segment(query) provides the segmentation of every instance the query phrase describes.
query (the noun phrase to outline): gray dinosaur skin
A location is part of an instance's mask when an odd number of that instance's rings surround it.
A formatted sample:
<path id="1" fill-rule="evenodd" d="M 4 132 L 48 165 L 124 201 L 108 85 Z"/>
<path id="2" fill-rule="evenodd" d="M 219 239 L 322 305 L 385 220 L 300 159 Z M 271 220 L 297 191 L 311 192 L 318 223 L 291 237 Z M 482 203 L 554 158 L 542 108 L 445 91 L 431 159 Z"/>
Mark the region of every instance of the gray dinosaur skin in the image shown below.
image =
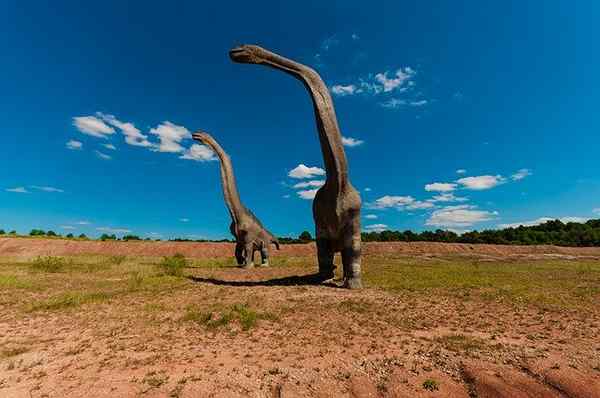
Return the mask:
<path id="1" fill-rule="evenodd" d="M 320 280 L 327 280 L 333 278 L 335 267 L 333 261 L 335 252 L 341 252 L 345 287 L 352 288 L 361 288 L 361 226 L 360 221 L 361 199 L 358 192 L 349 182 L 347 161 L 332 100 L 328 89 L 317 72 L 309 67 L 281 56 L 255 45 L 243 45 L 229 51 L 232 62 L 263 65 L 282 71 L 301 81 L 312 99 L 318 133 L 326 170 L 326 183 L 318 190 L 313 203 L 313 217 L 315 222 Z"/>
<path id="2" fill-rule="evenodd" d="M 221 176 L 224 199 L 229 211 L 232 221 L 230 228 L 231 233 L 236 239 L 235 256 L 238 264 L 242 265 L 246 268 L 250 268 L 254 266 L 253 260 L 255 251 L 259 251 L 261 255 L 261 266 L 268 266 L 269 253 L 270 243 L 274 244 L 279 250 L 279 242 L 262 224 L 254 214 L 242 204 L 237 188 L 231 161 L 228 155 L 212 136 L 204 132 L 199 132 L 193 133 L 193 139 L 202 143 L 210 147 L 217 155 L 220 161 L 221 167 Z"/>

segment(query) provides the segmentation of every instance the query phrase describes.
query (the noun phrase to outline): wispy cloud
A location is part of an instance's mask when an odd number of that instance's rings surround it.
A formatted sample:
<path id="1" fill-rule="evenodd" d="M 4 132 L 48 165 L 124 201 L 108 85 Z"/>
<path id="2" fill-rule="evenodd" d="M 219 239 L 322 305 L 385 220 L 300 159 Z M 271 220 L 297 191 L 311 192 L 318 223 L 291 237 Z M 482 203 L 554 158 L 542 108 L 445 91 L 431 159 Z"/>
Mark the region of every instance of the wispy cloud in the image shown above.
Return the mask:
<path id="1" fill-rule="evenodd" d="M 365 142 L 362 140 L 350 137 L 342 137 L 342 142 L 344 146 L 351 147 L 355 147 L 363 144 Z"/>
<path id="2" fill-rule="evenodd" d="M 74 224 L 81 225 L 90 225 L 91 223 L 91 222 L 84 220 L 80 221 L 79 221 Z"/>
<path id="3" fill-rule="evenodd" d="M 9 188 L 5 189 L 5 191 L 15 193 L 31 193 L 24 187 L 16 187 L 14 188 Z"/>
<path id="4" fill-rule="evenodd" d="M 379 93 L 378 89 L 381 89 L 387 93 L 402 87 L 406 83 L 415 75 L 415 71 L 408 67 L 398 69 L 394 72 L 392 72 L 392 76 L 388 78 L 388 71 L 383 72 L 375 75 L 375 79 L 380 85 L 380 87 L 376 88 L 375 93 Z"/>
<path id="5" fill-rule="evenodd" d="M 457 184 L 453 183 L 442 183 L 436 182 L 434 183 L 426 184 L 424 188 L 426 191 L 431 192 L 429 191 L 438 192 L 449 192 L 454 190 L 457 188 Z"/>
<path id="6" fill-rule="evenodd" d="M 106 138 L 110 135 L 115 133 L 115 129 L 104 123 L 104 121 L 94 116 L 81 116 L 73 118 L 73 124 L 81 133 L 92 136 L 100 138 Z"/>
<path id="7" fill-rule="evenodd" d="M 364 216 L 366 219 L 378 219 L 378 216 L 374 214 L 368 214 Z"/>
<path id="8" fill-rule="evenodd" d="M 350 84 L 348 85 L 335 85 L 331 87 L 331 91 L 334 95 L 338 96 L 342 96 L 351 95 L 355 94 L 358 89 L 354 84 Z"/>
<path id="9" fill-rule="evenodd" d="M 458 174 L 464 174 L 468 171 L 465 169 L 457 169 L 456 172 Z"/>
<path id="10" fill-rule="evenodd" d="M 318 167 L 309 167 L 303 164 L 299 164 L 296 168 L 292 169 L 288 174 L 289 177 L 298 179 L 311 178 L 316 176 L 320 176 L 325 175 L 325 170 Z"/>
<path id="11" fill-rule="evenodd" d="M 388 225 L 384 224 L 371 224 L 373 225 L 368 225 L 364 227 L 364 231 L 365 230 L 368 232 L 381 232 L 389 229 Z"/>
<path id="12" fill-rule="evenodd" d="M 466 189 L 473 190 L 485 190 L 493 188 L 505 182 L 505 178 L 500 175 L 483 175 L 481 176 L 465 177 L 456 181 L 460 184 Z"/>
<path id="13" fill-rule="evenodd" d="M 105 114 L 98 112 L 97 115 L 103 120 L 109 124 L 119 129 L 125 137 L 125 142 L 130 145 L 134 146 L 147 147 L 152 147 L 155 145 L 148 141 L 148 136 L 141 133 L 141 132 L 133 123 L 127 122 L 123 122 L 118 119 L 113 115 Z"/>
<path id="14" fill-rule="evenodd" d="M 469 199 L 465 197 L 458 197 L 454 195 L 454 194 L 450 192 L 451 193 L 442 193 L 438 195 L 434 196 L 428 201 L 437 202 L 461 202 L 468 201 Z"/>
<path id="15" fill-rule="evenodd" d="M 516 228 L 520 226 L 525 226 L 523 227 L 539 225 L 544 223 L 550 221 L 558 220 L 564 223 L 574 222 L 577 223 L 583 223 L 589 220 L 589 217 L 567 216 L 569 217 L 541 217 L 537 219 L 526 221 L 511 223 L 498 224 L 498 228 L 502 229 L 507 228 Z"/>
<path id="16" fill-rule="evenodd" d="M 112 144 L 108 143 L 106 144 L 102 144 L 103 147 L 110 150 L 114 150 L 118 149 Z"/>
<path id="17" fill-rule="evenodd" d="M 35 186 L 31 186 L 31 188 L 42 191 L 46 192 L 55 193 L 60 193 L 64 192 L 64 190 L 57 188 L 49 186 L 37 186 L 33 185 Z"/>
<path id="18" fill-rule="evenodd" d="M 511 175 L 511 179 L 514 181 L 522 180 L 523 179 L 531 175 L 532 175 L 532 173 L 529 169 L 525 168 L 518 170 L 517 172 Z"/>
<path id="19" fill-rule="evenodd" d="M 132 231 L 128 229 L 124 228 L 101 227 L 99 227 L 95 230 L 102 232 L 114 234 L 120 234 L 131 233 Z"/>
<path id="20" fill-rule="evenodd" d="M 405 92 L 415 85 L 414 78 L 416 74 L 415 70 L 409 67 L 398 68 L 394 71 L 386 71 L 374 74 L 370 74 L 365 77 L 359 78 L 357 82 L 346 84 L 336 84 L 331 87 L 332 93 L 337 96 L 347 96 L 361 94 L 371 95 L 388 94 L 395 92 Z M 385 104 L 392 105 L 389 107 L 395 107 L 406 104 L 406 100 L 401 102 L 393 101 L 390 104 L 387 100 Z M 419 101 L 409 101 L 408 104 L 419 106 L 425 105 L 428 101 L 421 100 Z"/>
<path id="21" fill-rule="evenodd" d="M 106 160 L 111 160 L 112 158 L 111 156 L 101 152 L 97 150 L 95 150 L 95 154 L 101 159 Z"/>
<path id="22" fill-rule="evenodd" d="M 191 147 L 184 151 L 180 158 L 182 159 L 193 160 L 203 162 L 209 161 L 213 161 L 217 160 L 214 153 L 211 149 L 206 146 L 198 144 L 193 144 Z"/>
<path id="23" fill-rule="evenodd" d="M 294 185 L 293 188 L 298 189 L 302 188 L 317 187 L 317 188 L 322 186 L 326 183 L 325 182 L 324 180 L 310 180 L 312 181 L 301 182 Z"/>
<path id="24" fill-rule="evenodd" d="M 434 211 L 426 222 L 426 225 L 442 227 L 468 227 L 473 225 L 473 224 L 491 220 L 496 217 L 499 213 L 482 210 L 478 210 L 476 206 L 466 205 L 459 205 L 455 206 L 448 206 Z"/>
<path id="25" fill-rule="evenodd" d="M 591 211 L 596 214 L 600 214 L 600 208 L 595 208 Z"/>
<path id="26" fill-rule="evenodd" d="M 63 225 L 59 227 L 62 229 L 69 230 L 73 230 L 77 229 L 73 226 L 67 225 Z"/>
<path id="27" fill-rule="evenodd" d="M 187 128 L 175 124 L 169 121 L 165 121 L 156 127 L 150 130 L 150 134 L 157 135 L 160 142 L 160 144 L 154 149 L 160 152 L 179 153 L 185 151 L 184 147 L 180 144 L 182 140 L 191 138 L 191 133 Z"/>
<path id="28" fill-rule="evenodd" d="M 188 218 L 180 218 L 179 221 L 182 222 L 186 223 L 190 221 L 190 219 Z"/>
<path id="29" fill-rule="evenodd" d="M 83 147 L 83 143 L 79 141 L 73 140 L 71 140 L 66 143 L 66 148 L 72 150 L 81 150 Z"/>
<path id="30" fill-rule="evenodd" d="M 303 199 L 307 200 L 311 200 L 314 199 L 318 190 L 319 189 L 313 189 L 309 190 L 302 190 L 297 192 L 298 196 Z"/>
<path id="31" fill-rule="evenodd" d="M 369 192 L 373 190 L 369 187 L 368 187 L 364 188 L 365 193 L 366 192 Z"/>

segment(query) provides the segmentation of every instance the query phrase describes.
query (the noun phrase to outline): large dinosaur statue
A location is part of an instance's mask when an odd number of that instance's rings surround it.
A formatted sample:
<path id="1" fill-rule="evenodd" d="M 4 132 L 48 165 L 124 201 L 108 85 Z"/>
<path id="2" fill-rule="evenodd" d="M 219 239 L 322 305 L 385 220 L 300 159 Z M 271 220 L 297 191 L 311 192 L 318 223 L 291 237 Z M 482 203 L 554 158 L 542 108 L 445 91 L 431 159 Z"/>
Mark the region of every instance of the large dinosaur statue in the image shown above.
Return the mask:
<path id="1" fill-rule="evenodd" d="M 313 216 L 315 222 L 320 280 L 331 279 L 334 275 L 333 259 L 336 252 L 341 252 L 345 286 L 351 288 L 361 288 L 361 232 L 360 217 L 361 201 L 359 193 L 354 189 L 349 180 L 347 162 L 332 100 L 328 89 L 317 72 L 306 66 L 254 45 L 244 45 L 230 50 L 229 55 L 233 62 L 264 65 L 284 72 L 301 81 L 309 92 L 312 100 L 320 142 L 326 170 L 326 183 L 317 191 L 313 204 Z"/>
<path id="2" fill-rule="evenodd" d="M 202 142 L 211 148 L 217 155 L 220 161 L 221 167 L 221 176 L 224 199 L 229 211 L 232 221 L 230 228 L 231 233 L 236 239 L 235 257 L 239 265 L 244 265 L 245 268 L 250 268 L 254 266 L 253 261 L 255 251 L 260 251 L 261 257 L 261 266 L 268 266 L 269 252 L 270 244 L 273 243 L 279 251 L 279 242 L 277 238 L 267 230 L 253 213 L 242 204 L 237 188 L 231 161 L 228 155 L 212 136 L 204 132 L 199 132 L 193 133 L 193 139 Z"/>

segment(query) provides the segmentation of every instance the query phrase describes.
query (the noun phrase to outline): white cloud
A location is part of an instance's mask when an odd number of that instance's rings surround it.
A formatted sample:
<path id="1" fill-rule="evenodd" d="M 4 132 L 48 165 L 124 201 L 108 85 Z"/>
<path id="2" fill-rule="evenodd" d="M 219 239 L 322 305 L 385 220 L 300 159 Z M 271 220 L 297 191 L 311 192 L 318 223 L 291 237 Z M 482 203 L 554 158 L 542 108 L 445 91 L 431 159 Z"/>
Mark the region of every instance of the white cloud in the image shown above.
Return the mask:
<path id="1" fill-rule="evenodd" d="M 412 106 L 416 107 L 420 107 L 428 104 L 428 101 L 426 100 L 419 100 L 417 101 L 411 101 L 409 104 Z"/>
<path id="2" fill-rule="evenodd" d="M 395 77 L 388 78 L 388 72 L 379 73 L 375 75 L 375 80 L 381 84 L 384 92 L 389 92 L 401 87 L 404 83 L 408 81 L 415 73 L 411 68 L 407 67 L 403 69 L 401 68 L 395 72 Z"/>
<path id="3" fill-rule="evenodd" d="M 69 230 L 75 230 L 76 228 L 72 226 L 68 225 L 64 225 L 59 227 L 62 229 Z"/>
<path id="4" fill-rule="evenodd" d="M 384 224 L 371 224 L 373 225 L 368 225 L 363 228 L 366 230 L 368 231 L 366 232 L 381 232 L 389 229 L 388 225 Z"/>
<path id="5" fill-rule="evenodd" d="M 528 169 L 524 168 L 517 171 L 517 172 L 512 175 L 511 174 L 511 179 L 514 181 L 522 180 L 523 179 L 533 174 L 532 173 L 529 169 Z"/>
<path id="6" fill-rule="evenodd" d="M 428 201 L 414 201 L 416 202 L 410 204 L 405 207 L 410 210 L 425 209 L 429 209 L 435 207 L 435 206 L 432 202 Z"/>
<path id="7" fill-rule="evenodd" d="M 362 140 L 357 139 L 350 137 L 342 137 L 342 141 L 343 145 L 349 147 L 353 147 L 358 146 L 363 144 L 365 142 Z"/>
<path id="8" fill-rule="evenodd" d="M 372 189 L 368 187 L 364 188 L 365 193 L 366 192 L 368 192 L 372 191 Z"/>
<path id="9" fill-rule="evenodd" d="M 379 209 L 403 207 L 404 206 L 409 205 L 415 202 L 414 198 L 410 196 L 393 196 L 387 195 L 377 199 L 371 206 L 372 208 Z"/>
<path id="10" fill-rule="evenodd" d="M 443 193 L 435 196 L 427 201 L 436 202 L 461 202 L 468 201 L 468 198 L 464 197 L 456 197 L 453 193 L 449 192 L 451 193 Z"/>
<path id="11" fill-rule="evenodd" d="M 457 169 L 456 172 L 458 174 L 465 174 L 467 170 L 465 169 Z"/>
<path id="12" fill-rule="evenodd" d="M 150 130 L 150 134 L 157 135 L 161 143 L 153 149 L 162 152 L 176 153 L 183 152 L 185 148 L 180 145 L 182 140 L 191 138 L 191 134 L 187 128 L 172 123 L 167 120 L 156 127 Z"/>
<path id="13" fill-rule="evenodd" d="M 326 181 L 322 180 L 310 180 L 312 181 L 301 182 L 294 185 L 293 188 L 300 189 L 298 188 L 320 187 L 324 185 Z"/>
<path id="14" fill-rule="evenodd" d="M 58 188 L 47 186 L 32 186 L 30 187 L 41 191 L 55 193 L 61 193 L 65 191 L 63 190 Z"/>
<path id="15" fill-rule="evenodd" d="M 354 40 L 359 40 L 360 38 L 358 34 L 354 33 L 352 33 L 351 38 Z"/>
<path id="16" fill-rule="evenodd" d="M 502 229 L 507 228 L 516 228 L 520 226 L 534 226 L 542 224 L 549 221 L 559 220 L 564 223 L 574 222 L 577 223 L 584 223 L 590 219 L 586 217 L 577 217 L 570 216 L 566 217 L 541 217 L 534 220 L 512 223 L 499 224 L 498 228 Z"/>
<path id="17" fill-rule="evenodd" d="M 152 147 L 155 145 L 148 141 L 148 136 L 143 134 L 142 134 L 140 130 L 136 128 L 134 124 L 127 122 L 123 122 L 119 120 L 113 115 L 105 114 L 98 112 L 97 115 L 109 124 L 121 130 L 122 133 L 125 137 L 125 142 L 130 145 L 144 147 Z"/>
<path id="18" fill-rule="evenodd" d="M 185 150 L 183 154 L 179 158 L 184 159 L 199 161 L 203 162 L 216 160 L 215 154 L 211 149 L 206 146 L 197 144 L 193 144 L 189 149 Z"/>
<path id="19" fill-rule="evenodd" d="M 79 221 L 74 224 L 81 225 L 88 225 L 92 224 L 88 221 L 82 220 L 84 221 Z"/>
<path id="20" fill-rule="evenodd" d="M 366 219 L 378 219 L 378 216 L 374 214 L 368 214 L 364 216 Z"/>
<path id="21" fill-rule="evenodd" d="M 354 84 L 351 84 L 347 85 L 335 85 L 331 87 L 331 90 L 334 95 L 341 96 L 353 95 L 353 94 L 361 92 Z"/>
<path id="22" fill-rule="evenodd" d="M 179 221 L 182 222 L 186 223 L 190 221 L 190 219 L 186 218 L 180 218 Z"/>
<path id="23" fill-rule="evenodd" d="M 600 214 L 600 208 L 595 208 L 591 211 L 596 214 Z"/>
<path id="24" fill-rule="evenodd" d="M 73 117 L 73 124 L 81 133 L 100 138 L 107 138 L 107 136 L 115 133 L 115 129 L 104 123 L 104 121 L 94 116 L 82 116 L 78 117 Z"/>
<path id="25" fill-rule="evenodd" d="M 464 188 L 472 190 L 483 190 L 490 189 L 505 182 L 505 178 L 500 175 L 494 175 L 496 176 L 488 175 L 482 175 L 484 176 L 465 177 L 456 181 L 464 187 Z"/>
<path id="26" fill-rule="evenodd" d="M 8 192 L 19 193 L 31 193 L 24 187 L 16 187 L 14 188 L 10 188 L 4 190 Z"/>
<path id="27" fill-rule="evenodd" d="M 319 189 L 314 189 L 310 190 L 302 190 L 297 192 L 298 196 L 303 199 L 307 200 L 311 200 L 314 199 L 318 190 Z"/>
<path id="28" fill-rule="evenodd" d="M 103 144 L 101 145 L 107 149 L 111 150 L 115 150 L 117 149 L 113 144 L 107 143 L 108 144 Z"/>
<path id="29" fill-rule="evenodd" d="M 407 104 L 406 100 L 394 98 L 391 98 L 388 100 L 380 103 L 380 107 L 381 106 L 385 108 L 390 108 L 394 109 Z"/>
<path id="30" fill-rule="evenodd" d="M 71 140 L 66 143 L 66 145 L 67 149 L 74 150 L 81 150 L 83 146 L 83 143 L 79 141 L 73 140 Z"/>
<path id="31" fill-rule="evenodd" d="M 318 176 L 325 175 L 325 171 L 318 167 L 308 167 L 304 164 L 300 164 L 288 173 L 288 177 L 299 179 L 308 178 L 312 178 Z"/>
<path id="32" fill-rule="evenodd" d="M 464 205 L 459 205 L 457 206 L 448 206 L 438 210 L 433 211 L 430 217 L 426 222 L 426 225 L 432 226 L 449 227 L 467 227 L 477 223 L 493 219 L 498 213 L 480 210 L 476 210 L 476 206 Z"/>
<path id="33" fill-rule="evenodd" d="M 292 196 L 288 194 L 284 194 L 286 195 L 283 195 L 283 198 L 288 199 Z"/>
<path id="34" fill-rule="evenodd" d="M 100 158 L 104 160 L 109 160 L 113 158 L 109 155 L 103 153 L 97 150 L 95 150 L 96 155 Z"/>
<path id="35" fill-rule="evenodd" d="M 437 183 L 432 183 L 428 184 L 424 187 L 426 191 L 443 192 L 447 192 L 455 190 L 457 186 L 457 184 L 453 183 L 441 183 L 435 182 Z"/>
<path id="36" fill-rule="evenodd" d="M 107 233 L 116 234 L 120 234 L 131 233 L 132 231 L 128 229 L 121 228 L 103 227 L 97 227 L 96 230 Z"/>

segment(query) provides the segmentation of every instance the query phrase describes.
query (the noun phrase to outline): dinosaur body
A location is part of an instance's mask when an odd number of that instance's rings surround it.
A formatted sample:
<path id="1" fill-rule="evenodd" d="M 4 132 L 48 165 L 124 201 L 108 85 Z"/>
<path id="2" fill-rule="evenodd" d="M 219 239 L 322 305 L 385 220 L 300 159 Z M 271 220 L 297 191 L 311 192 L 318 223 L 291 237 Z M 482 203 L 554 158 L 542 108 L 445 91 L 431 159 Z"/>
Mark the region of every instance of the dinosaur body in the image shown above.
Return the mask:
<path id="1" fill-rule="evenodd" d="M 230 50 L 230 57 L 234 62 L 264 65 L 284 72 L 301 81 L 306 88 L 312 100 L 322 153 L 326 170 L 326 183 L 317 191 L 313 204 L 313 216 L 315 222 L 320 279 L 329 279 L 333 277 L 335 268 L 333 261 L 335 252 L 341 252 L 345 286 L 351 288 L 361 288 L 361 234 L 360 218 L 361 200 L 359 194 L 349 181 L 347 160 L 345 154 L 332 100 L 328 89 L 317 72 L 306 66 L 254 45 L 245 45 Z"/>
<path id="2" fill-rule="evenodd" d="M 230 227 L 230 231 L 236 240 L 235 256 L 238 264 L 248 267 L 253 267 L 254 252 L 259 251 L 261 255 L 261 265 L 267 267 L 268 263 L 270 244 L 274 243 L 279 250 L 279 242 L 262 224 L 254 214 L 242 204 L 237 188 L 231 161 L 229 157 L 213 137 L 206 133 L 201 132 L 193 133 L 193 138 L 210 147 L 217 155 L 220 161 L 221 169 L 221 177 L 224 199 L 232 220 Z"/>

